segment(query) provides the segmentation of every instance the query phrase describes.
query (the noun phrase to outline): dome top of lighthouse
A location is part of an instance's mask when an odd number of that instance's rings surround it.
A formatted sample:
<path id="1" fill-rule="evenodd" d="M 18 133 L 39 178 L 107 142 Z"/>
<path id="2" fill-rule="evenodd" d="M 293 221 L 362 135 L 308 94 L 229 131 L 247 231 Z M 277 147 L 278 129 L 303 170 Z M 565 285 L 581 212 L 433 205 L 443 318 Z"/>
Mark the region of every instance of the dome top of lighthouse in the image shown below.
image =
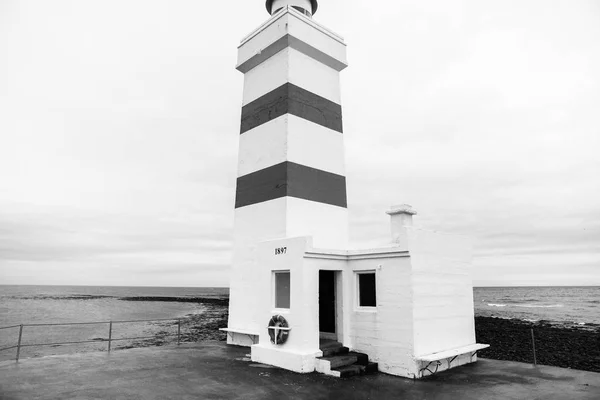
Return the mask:
<path id="1" fill-rule="evenodd" d="M 271 15 L 278 11 L 281 8 L 287 5 L 292 6 L 296 8 L 301 8 L 305 10 L 310 14 L 313 15 L 316 13 L 318 6 L 317 0 L 266 0 L 266 9 Z M 311 9 L 307 9 L 308 6 Z"/>

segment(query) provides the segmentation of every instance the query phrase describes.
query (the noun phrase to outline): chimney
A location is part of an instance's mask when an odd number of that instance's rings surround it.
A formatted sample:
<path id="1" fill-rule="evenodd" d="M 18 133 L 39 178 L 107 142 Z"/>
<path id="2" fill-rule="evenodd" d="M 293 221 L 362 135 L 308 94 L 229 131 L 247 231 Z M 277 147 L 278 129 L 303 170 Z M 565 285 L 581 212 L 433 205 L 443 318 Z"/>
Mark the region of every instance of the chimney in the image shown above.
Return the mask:
<path id="1" fill-rule="evenodd" d="M 407 246 L 406 233 L 406 227 L 409 227 L 413 225 L 412 216 L 418 213 L 408 204 L 392 206 L 386 213 L 391 216 L 391 230 L 392 242 L 405 247 Z"/>

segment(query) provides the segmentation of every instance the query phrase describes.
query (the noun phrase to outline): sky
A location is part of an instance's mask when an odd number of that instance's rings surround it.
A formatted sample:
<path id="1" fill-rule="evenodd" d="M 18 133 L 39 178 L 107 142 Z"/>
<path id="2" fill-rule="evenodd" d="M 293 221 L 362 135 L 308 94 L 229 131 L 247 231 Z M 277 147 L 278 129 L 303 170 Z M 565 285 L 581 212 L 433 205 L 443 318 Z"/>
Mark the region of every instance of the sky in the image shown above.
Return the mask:
<path id="1" fill-rule="evenodd" d="M 235 187 L 243 77 L 235 68 L 238 42 L 268 18 L 263 1 L 134 0 L 0 0 L 0 284 L 126 285 L 159 286 L 228 286 L 231 257 Z M 594 0 L 558 1 L 549 0 L 397 1 L 320 0 L 315 20 L 345 37 L 350 67 L 341 74 L 351 243 L 354 248 L 380 246 L 389 242 L 389 217 L 384 211 L 394 204 L 410 203 L 417 211 L 416 227 L 472 236 L 474 243 L 473 276 L 475 286 L 542 285 L 600 285 L 600 34 L 600 3 Z"/>

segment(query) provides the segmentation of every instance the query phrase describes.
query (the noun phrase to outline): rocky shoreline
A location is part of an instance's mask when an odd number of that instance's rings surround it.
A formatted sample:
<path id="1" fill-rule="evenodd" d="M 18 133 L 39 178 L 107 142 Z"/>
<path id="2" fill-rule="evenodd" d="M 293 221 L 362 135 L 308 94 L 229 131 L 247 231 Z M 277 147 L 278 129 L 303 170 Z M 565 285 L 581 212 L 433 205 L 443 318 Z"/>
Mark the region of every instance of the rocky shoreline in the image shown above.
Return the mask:
<path id="1" fill-rule="evenodd" d="M 181 302 L 188 303 L 211 304 L 220 305 L 228 307 L 229 301 L 227 298 L 211 297 L 174 297 L 154 296 L 150 297 L 146 296 L 139 296 L 135 297 L 122 297 L 118 299 L 124 301 L 165 302 Z"/>
<path id="2" fill-rule="evenodd" d="M 228 299 L 210 298 L 194 298 L 193 300 L 185 298 L 183 302 L 194 302 L 202 305 L 201 309 L 199 313 L 189 314 L 181 318 L 181 342 L 196 342 L 208 340 L 226 341 L 226 333 L 218 329 L 227 327 L 228 317 Z M 153 338 L 147 339 L 140 339 L 124 345 L 118 346 L 117 349 L 123 349 L 143 347 L 160 346 L 177 342 L 176 329 L 176 322 L 157 322 L 152 324 L 161 328 L 157 332 L 153 330 Z M 175 300 L 164 300 L 167 298 L 143 298 L 134 298 L 136 300 L 122 299 L 130 301 L 179 301 L 183 298 L 174 298 Z"/>
<path id="3" fill-rule="evenodd" d="M 479 356 L 486 358 L 533 363 L 532 329 L 535 342 L 536 357 L 538 364 L 577 369 L 595 372 L 600 372 L 600 328 L 595 326 L 573 327 L 557 325 L 548 321 L 528 322 L 515 319 L 505 319 L 494 317 L 483 317 L 479 316 L 475 318 L 476 337 L 478 343 L 490 344 L 490 348 L 480 351 Z"/>

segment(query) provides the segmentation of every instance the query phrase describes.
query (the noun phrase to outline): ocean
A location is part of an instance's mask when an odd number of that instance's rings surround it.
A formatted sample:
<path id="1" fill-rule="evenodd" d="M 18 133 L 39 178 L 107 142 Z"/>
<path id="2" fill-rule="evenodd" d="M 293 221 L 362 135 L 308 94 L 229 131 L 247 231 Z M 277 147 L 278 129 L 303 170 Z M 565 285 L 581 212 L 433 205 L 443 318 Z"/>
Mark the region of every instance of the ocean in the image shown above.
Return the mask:
<path id="1" fill-rule="evenodd" d="M 201 303 L 184 301 L 193 298 L 228 298 L 230 291 L 226 288 L 126 287 L 58 286 L 10 286 L 0 285 L 0 327 L 22 324 L 76 322 L 87 322 L 149 319 L 182 318 L 191 314 L 201 314 L 206 306 Z M 581 327 L 600 327 L 600 287 L 491 287 L 474 289 L 474 299 L 475 315 L 532 321 L 547 321 L 552 324 Z M 72 346 L 25 347 L 22 351 L 23 358 L 71 352 L 98 351 L 106 350 L 108 344 L 100 339 L 108 337 L 108 324 L 93 325 L 42 327 L 25 327 L 23 333 L 23 344 L 42 343 L 88 340 L 97 340 L 96 343 Z M 176 322 L 157 322 L 151 323 L 113 324 L 113 338 L 148 336 L 177 333 Z M 14 345 L 18 337 L 18 328 L 0 329 L 0 349 Z M 14 358 L 14 350 L 0 351 L 0 361 Z M 134 341 L 118 341 L 113 344 L 113 349 L 134 345 Z M 154 301 L 162 297 L 169 297 L 180 301 Z M 137 301 L 126 301 L 132 297 Z"/>
<path id="2" fill-rule="evenodd" d="M 580 327 L 600 327 L 600 287 L 486 287 L 474 289 L 474 299 L 475 315 L 480 316 L 487 316 L 511 319 L 518 319 L 531 322 L 546 321 L 550 324 Z"/>
<path id="3" fill-rule="evenodd" d="M 0 328 L 12 325 L 76 322 L 88 322 L 182 318 L 191 314 L 201 314 L 206 306 L 197 302 L 184 302 L 187 298 L 228 298 L 229 288 L 128 287 L 54 286 L 0 285 Z M 22 340 L 22 344 L 49 343 L 89 340 L 96 340 L 97 343 L 80 344 L 67 346 L 24 347 L 20 355 L 25 358 L 46 355 L 62 354 L 72 352 L 98 351 L 107 350 L 107 344 L 100 338 L 108 338 L 109 324 L 95 325 L 24 327 Z M 152 336 L 164 333 L 177 334 L 176 322 L 163 321 L 150 323 L 113 324 L 113 338 Z M 18 338 L 19 328 L 0 329 L 0 349 L 15 345 Z M 134 340 L 113 342 L 113 349 L 134 345 Z M 0 351 L 0 361 L 14 358 L 14 350 Z M 184 301 L 151 301 L 161 297 L 177 298 Z M 128 301 L 124 298 L 132 298 L 137 301 Z"/>

